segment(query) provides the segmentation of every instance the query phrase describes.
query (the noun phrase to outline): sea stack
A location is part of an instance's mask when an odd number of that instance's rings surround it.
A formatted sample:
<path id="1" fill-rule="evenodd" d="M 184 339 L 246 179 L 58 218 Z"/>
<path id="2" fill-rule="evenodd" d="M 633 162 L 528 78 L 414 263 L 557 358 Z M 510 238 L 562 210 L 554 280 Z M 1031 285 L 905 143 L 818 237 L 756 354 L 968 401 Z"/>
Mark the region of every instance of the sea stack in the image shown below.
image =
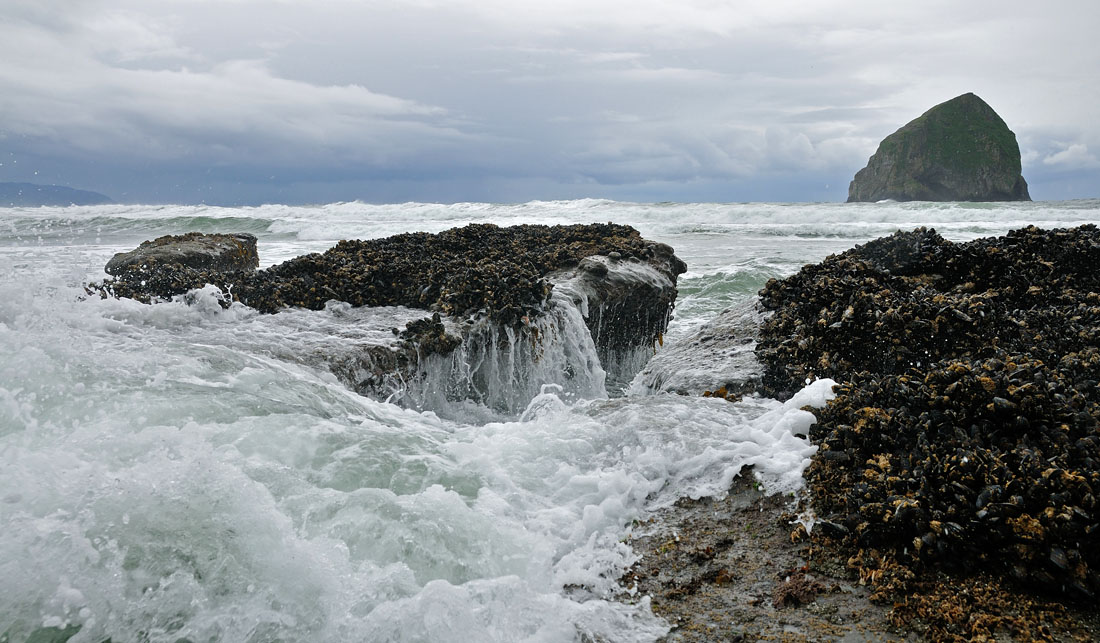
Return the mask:
<path id="1" fill-rule="evenodd" d="M 888 199 L 899 201 L 1030 201 L 1027 184 L 1021 174 L 1020 150 L 1015 135 L 989 105 L 973 93 L 966 93 L 932 108 L 883 140 L 865 168 L 857 172 L 849 188 L 848 202 L 871 202 Z"/>

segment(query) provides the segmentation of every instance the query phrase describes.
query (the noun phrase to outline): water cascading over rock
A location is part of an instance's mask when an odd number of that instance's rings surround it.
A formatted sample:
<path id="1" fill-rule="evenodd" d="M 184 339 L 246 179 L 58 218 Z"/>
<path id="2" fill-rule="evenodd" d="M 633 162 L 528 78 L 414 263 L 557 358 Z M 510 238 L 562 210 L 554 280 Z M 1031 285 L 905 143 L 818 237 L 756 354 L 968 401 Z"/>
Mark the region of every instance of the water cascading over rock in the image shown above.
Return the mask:
<path id="1" fill-rule="evenodd" d="M 499 412 L 517 415 L 545 384 L 557 384 L 566 395 L 587 398 L 605 395 L 607 385 L 620 390 L 646 361 L 665 331 L 676 298 L 676 277 L 687 269 L 669 246 L 644 240 L 633 227 L 609 224 L 561 226 L 526 225 L 503 228 L 489 224 L 474 224 L 436 234 L 412 233 L 369 241 L 342 241 L 325 253 L 305 255 L 263 270 L 226 264 L 214 253 L 204 261 L 173 261 L 173 237 L 156 240 L 162 261 L 112 259 L 112 279 L 88 285 L 89 292 L 150 302 L 165 300 L 211 284 L 225 292 L 226 306 L 234 300 L 270 314 L 287 308 L 330 309 L 334 301 L 353 307 L 392 308 L 394 319 L 408 320 L 417 308 L 433 315 L 408 321 L 387 341 L 378 341 L 377 334 L 348 332 L 325 348 L 329 369 L 358 392 L 427 409 L 448 401 L 472 400 Z M 201 234 L 176 237 L 181 246 L 203 242 Z"/>

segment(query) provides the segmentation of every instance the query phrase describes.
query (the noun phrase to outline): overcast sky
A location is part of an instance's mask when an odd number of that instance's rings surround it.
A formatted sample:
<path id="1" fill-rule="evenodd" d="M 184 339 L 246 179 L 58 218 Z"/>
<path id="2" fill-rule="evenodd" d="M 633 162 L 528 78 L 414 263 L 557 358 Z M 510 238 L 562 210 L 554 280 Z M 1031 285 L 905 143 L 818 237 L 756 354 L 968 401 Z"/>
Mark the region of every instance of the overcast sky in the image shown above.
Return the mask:
<path id="1" fill-rule="evenodd" d="M 53 183 L 100 191 L 121 202 L 194 203 L 461 201 L 503 202 L 588 197 L 643 201 L 844 201 L 849 182 L 883 137 L 936 104 L 971 90 L 987 101 L 1016 133 L 1033 199 L 1100 197 L 1100 2 L 972 1 L 967 2 L 634 0 L 1 0 L 0 15 L 0 180 Z"/>

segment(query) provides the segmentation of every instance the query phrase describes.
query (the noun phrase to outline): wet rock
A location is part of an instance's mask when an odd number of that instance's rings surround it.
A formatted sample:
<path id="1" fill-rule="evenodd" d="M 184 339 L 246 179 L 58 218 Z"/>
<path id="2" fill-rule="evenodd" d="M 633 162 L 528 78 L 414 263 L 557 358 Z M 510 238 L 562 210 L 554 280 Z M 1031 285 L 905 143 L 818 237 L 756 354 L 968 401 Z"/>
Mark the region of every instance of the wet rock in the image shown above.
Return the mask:
<path id="1" fill-rule="evenodd" d="M 661 344 L 673 309 L 676 296 L 676 278 L 683 270 L 683 263 L 673 255 L 653 255 L 644 261 L 636 262 L 617 260 L 610 256 L 591 256 L 584 259 L 578 269 L 558 271 L 547 276 L 554 289 L 560 289 L 578 303 L 598 353 L 602 367 L 607 371 L 609 387 L 622 390 L 653 354 L 657 345 Z"/>
<path id="2" fill-rule="evenodd" d="M 809 438 L 822 446 L 807 472 L 816 512 L 850 530 L 855 546 L 891 552 L 896 562 L 918 571 L 928 566 L 992 570 L 1009 577 L 1077 597 L 1094 597 L 1100 590 L 1100 506 L 1100 395 L 1095 384 L 1100 367 L 1100 232 L 1094 225 L 1065 230 L 1021 229 L 1002 237 L 954 244 L 925 229 L 896 234 L 831 257 L 787 279 L 770 281 L 761 292 L 762 305 L 775 313 L 762 327 L 757 354 L 764 366 L 763 387 L 773 395 L 798 388 L 806 378 L 829 377 L 838 381 L 837 398 L 820 411 Z"/>
<path id="3" fill-rule="evenodd" d="M 504 228 L 489 224 L 473 224 L 435 234 L 411 233 L 367 241 L 341 241 L 327 252 L 305 255 L 254 273 L 231 272 L 223 274 L 207 266 L 167 261 L 137 275 L 132 269 L 89 288 L 103 293 L 145 301 L 165 299 L 211 283 L 230 293 L 232 298 L 268 314 L 290 306 L 320 310 L 328 300 L 346 301 L 354 306 L 402 306 L 430 310 L 453 316 L 469 316 L 484 310 L 494 321 L 517 326 L 525 315 L 536 313 L 545 303 L 552 287 L 545 277 L 553 271 L 577 266 L 586 257 L 618 252 L 623 256 L 640 256 L 650 246 L 633 227 L 609 224 L 561 226 L 524 225 Z M 686 269 L 677 257 L 670 255 L 658 258 L 678 275 Z"/>
<path id="4" fill-rule="evenodd" d="M 826 589 L 824 584 L 808 576 L 805 572 L 799 570 L 785 578 L 784 582 L 773 591 L 773 605 L 777 610 L 785 607 L 803 605 L 814 601 L 817 595 Z"/>
<path id="5" fill-rule="evenodd" d="M 251 271 L 258 267 L 257 240 L 255 236 L 246 233 L 224 234 L 206 234 L 194 232 L 181 235 L 168 235 L 144 242 L 135 250 L 117 254 L 105 265 L 105 272 L 118 277 L 126 273 L 146 274 L 170 271 L 176 266 L 184 268 L 217 272 L 240 271 Z"/>
<path id="6" fill-rule="evenodd" d="M 425 318 L 407 323 L 406 330 L 401 332 L 399 336 L 420 350 L 422 354 L 436 353 L 447 354 L 454 350 L 463 340 L 454 334 L 448 334 L 447 329 L 444 325 L 439 314 L 435 313 L 429 318 Z"/>
<path id="7" fill-rule="evenodd" d="M 644 367 L 634 384 L 639 392 L 672 392 L 680 394 L 736 399 L 757 389 L 763 369 L 755 355 L 757 335 L 765 316 L 755 301 L 749 301 L 724 311 L 691 334 L 657 353 Z"/>
<path id="8" fill-rule="evenodd" d="M 687 269 L 667 245 L 646 241 L 631 227 L 608 223 L 564 226 L 524 225 L 504 228 L 489 224 L 474 224 L 436 234 L 414 233 L 367 241 L 342 241 L 326 252 L 306 255 L 260 271 L 219 270 L 220 266 L 179 261 L 143 262 L 119 271 L 115 278 L 87 286 L 88 292 L 149 302 L 166 300 L 212 283 L 223 292 L 225 305 L 237 301 L 269 314 L 294 308 L 321 310 L 336 301 L 351 307 L 403 307 L 435 314 L 412 322 L 381 348 L 372 345 L 341 352 L 333 370 L 359 392 L 389 397 L 395 386 L 417 377 L 424 358 L 451 353 L 464 342 L 515 342 L 536 347 L 541 343 L 536 322 L 548 312 L 555 288 L 567 291 L 582 311 L 603 367 L 613 379 L 629 381 L 664 334 L 676 295 L 676 277 Z M 210 235 L 188 235 L 151 245 L 175 249 L 184 242 Z"/>

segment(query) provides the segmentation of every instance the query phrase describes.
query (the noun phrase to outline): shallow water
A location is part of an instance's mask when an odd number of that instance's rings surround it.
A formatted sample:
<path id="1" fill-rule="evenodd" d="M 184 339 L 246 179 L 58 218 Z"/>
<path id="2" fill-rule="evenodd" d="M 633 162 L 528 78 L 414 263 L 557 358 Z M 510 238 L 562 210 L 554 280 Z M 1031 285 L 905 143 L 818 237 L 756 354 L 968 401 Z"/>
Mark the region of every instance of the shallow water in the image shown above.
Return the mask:
<path id="1" fill-rule="evenodd" d="M 0 416 L 0 621 L 0 632 L 19 640 L 40 626 L 80 626 L 74 641 L 255 641 L 292 640 L 494 641 L 653 640 L 668 628 L 641 603 L 629 606 L 611 600 L 617 576 L 635 557 L 625 541 L 634 522 L 681 497 L 721 493 L 741 468 L 751 464 L 771 491 L 794 492 L 813 449 L 801 436 L 813 418 L 799 407 L 825 403 L 828 383 L 818 381 L 789 403 L 750 398 L 741 403 L 663 395 L 608 396 L 602 385 L 567 392 L 552 385 L 529 388 L 530 401 L 510 415 L 473 408 L 410 409 L 356 395 L 328 372 L 324 358 L 339 342 L 383 333 L 418 311 L 297 311 L 266 317 L 240 305 L 223 310 L 211 290 L 184 302 L 155 305 L 85 298 L 81 283 L 104 277 L 102 266 L 112 254 L 166 233 L 246 231 L 257 235 L 263 266 L 329 247 L 342 238 L 373 238 L 414 230 L 437 231 L 471 222 L 507 224 L 609 221 L 634 225 L 648 238 L 671 244 L 688 264 L 667 344 L 720 311 L 752 296 L 768 280 L 877 236 L 926 224 L 952 240 L 966 240 L 1029 225 L 1056 227 L 1100 222 L 1100 201 L 1004 204 L 634 204 L 586 200 L 521 204 L 264 206 L 255 208 L 108 206 L 0 210 Z"/>

